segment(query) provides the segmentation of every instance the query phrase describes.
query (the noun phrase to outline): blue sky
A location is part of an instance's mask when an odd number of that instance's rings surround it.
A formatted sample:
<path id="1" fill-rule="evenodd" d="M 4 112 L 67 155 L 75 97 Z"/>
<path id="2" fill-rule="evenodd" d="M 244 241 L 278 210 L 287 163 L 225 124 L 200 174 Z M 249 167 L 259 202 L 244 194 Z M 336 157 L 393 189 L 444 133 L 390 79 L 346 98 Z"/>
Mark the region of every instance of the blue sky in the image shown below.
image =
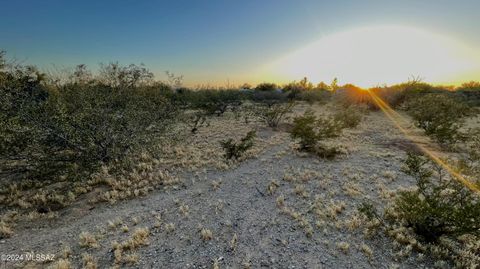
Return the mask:
<path id="1" fill-rule="evenodd" d="M 2 2 L 2 14 L 0 18 L 0 48 L 6 50 L 9 56 L 44 68 L 53 64 L 64 67 L 84 63 L 93 69 L 101 62 L 118 61 L 123 64 L 134 63 L 143 63 L 157 74 L 157 78 L 161 79 L 163 71 L 167 70 L 184 75 L 186 84 L 206 83 L 219 84 L 228 82 L 237 83 L 250 80 L 254 82 L 262 79 L 253 70 L 303 46 L 330 34 L 358 27 L 391 24 L 417 27 L 452 37 L 475 47 L 480 47 L 480 20 L 478 16 L 480 1 L 448 1 L 442 0 L 420 1 L 321 1 L 303 0 L 189 1 L 184 0 L 170 1 L 67 1 L 63 0 L 11 1 Z"/>

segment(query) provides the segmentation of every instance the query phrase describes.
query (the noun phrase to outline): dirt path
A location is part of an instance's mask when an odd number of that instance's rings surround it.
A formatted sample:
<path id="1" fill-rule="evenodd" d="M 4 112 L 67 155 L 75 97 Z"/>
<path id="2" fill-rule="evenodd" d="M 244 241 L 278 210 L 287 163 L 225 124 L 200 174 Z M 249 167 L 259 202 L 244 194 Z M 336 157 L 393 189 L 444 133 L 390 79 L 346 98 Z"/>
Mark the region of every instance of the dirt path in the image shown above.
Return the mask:
<path id="1" fill-rule="evenodd" d="M 391 201 L 395 189 L 413 186 L 413 180 L 400 172 L 405 149 L 397 144 L 405 139 L 381 112 L 371 112 L 357 129 L 348 132 L 338 141 L 347 147 L 347 154 L 335 160 L 327 161 L 297 154 L 292 148 L 294 144 L 287 142 L 269 148 L 257 158 L 244 161 L 234 168 L 226 171 L 208 170 L 195 174 L 189 173 L 183 175 L 183 183 L 180 187 L 156 191 L 145 197 L 121 202 L 113 205 L 99 204 L 92 208 L 73 208 L 63 212 L 60 218 L 48 222 L 34 223 L 35 227 L 19 231 L 12 237 L 1 242 L 2 253 L 17 253 L 27 251 L 47 253 L 57 253 L 67 245 L 71 247 L 73 253 L 70 259 L 76 267 L 80 267 L 82 253 L 91 253 L 98 261 L 99 269 L 113 266 L 112 241 L 125 241 L 137 227 L 146 227 L 150 230 L 149 243 L 131 252 L 139 255 L 138 263 L 131 267 L 138 268 L 212 268 L 215 260 L 220 268 L 281 268 L 386 268 L 396 264 L 403 268 L 418 268 L 423 266 L 414 257 L 399 258 L 390 240 L 381 235 L 366 239 L 355 215 L 357 205 L 365 199 L 370 199 L 380 207 Z M 97 236 L 99 249 L 82 249 L 77 242 L 81 231 L 87 231 Z M 107 222 L 117 219 L 129 227 L 129 231 L 108 227 Z M 212 232 L 211 240 L 202 240 L 201 230 Z M 269 194 L 267 190 L 274 180 L 278 185 L 273 193 Z M 262 135 L 271 135 L 267 130 Z"/>

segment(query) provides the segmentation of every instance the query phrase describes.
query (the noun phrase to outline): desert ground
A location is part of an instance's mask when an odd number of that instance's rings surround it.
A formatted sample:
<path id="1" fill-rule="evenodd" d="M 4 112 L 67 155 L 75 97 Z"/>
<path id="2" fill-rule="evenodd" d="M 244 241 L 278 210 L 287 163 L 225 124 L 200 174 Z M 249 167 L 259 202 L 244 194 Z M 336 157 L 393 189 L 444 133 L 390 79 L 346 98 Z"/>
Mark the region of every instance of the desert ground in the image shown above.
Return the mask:
<path id="1" fill-rule="evenodd" d="M 404 174 L 401 169 L 406 151 L 415 148 L 415 143 L 409 140 L 381 110 L 365 113 L 358 127 L 345 130 L 340 137 L 328 141 L 342 148 L 342 154 L 332 160 L 322 159 L 297 150 L 297 144 L 286 131 L 289 127 L 289 120 L 275 128 L 266 127 L 264 123 L 254 121 L 247 124 L 228 111 L 221 117 L 213 117 L 208 128 L 200 128 L 196 135 L 187 135 L 187 143 L 171 146 L 168 158 L 151 160 L 147 155 L 135 175 L 144 187 L 133 198 L 121 199 L 101 185 L 96 185 L 69 206 L 55 212 L 55 216 L 38 218 L 34 221 L 17 221 L 13 235 L 0 241 L 2 253 L 18 253 L 55 254 L 54 261 L 6 261 L 2 268 L 41 268 L 51 266 L 55 268 L 82 268 L 113 268 L 117 267 L 146 268 L 430 268 L 436 262 L 423 254 L 412 251 L 412 247 L 390 239 L 388 235 L 371 229 L 372 224 L 360 216 L 356 208 L 365 199 L 372 200 L 379 209 L 392 202 L 397 190 L 408 189 L 415 185 L 414 179 Z M 254 148 L 238 161 L 226 163 L 218 141 L 225 137 L 240 137 L 250 129 L 258 130 Z M 414 134 L 417 142 L 441 153 L 437 146 L 411 124 L 402 126 Z M 317 114 L 328 113 L 336 108 L 331 105 L 302 104 L 296 106 L 294 114 L 300 114 L 308 108 L 314 109 Z M 96 176 L 105 179 L 109 177 L 107 170 Z"/>

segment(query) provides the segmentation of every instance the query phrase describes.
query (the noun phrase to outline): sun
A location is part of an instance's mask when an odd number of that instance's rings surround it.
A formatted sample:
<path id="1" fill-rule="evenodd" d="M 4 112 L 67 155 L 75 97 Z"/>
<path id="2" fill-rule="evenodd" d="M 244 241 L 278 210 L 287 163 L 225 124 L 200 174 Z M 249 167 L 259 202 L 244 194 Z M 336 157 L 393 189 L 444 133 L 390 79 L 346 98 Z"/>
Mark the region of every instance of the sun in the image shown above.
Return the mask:
<path id="1" fill-rule="evenodd" d="M 480 51 L 452 38 L 417 28 L 401 26 L 375 26 L 355 29 L 326 36 L 269 64 L 266 68 L 270 76 L 286 81 L 307 77 L 315 82 L 322 81 L 329 81 L 335 77 L 344 82 L 352 82 L 364 88 L 382 84 L 389 84 L 402 82 L 413 76 L 419 76 L 428 82 L 439 83 L 456 83 L 462 80 L 472 80 L 479 79 L 480 70 Z"/>

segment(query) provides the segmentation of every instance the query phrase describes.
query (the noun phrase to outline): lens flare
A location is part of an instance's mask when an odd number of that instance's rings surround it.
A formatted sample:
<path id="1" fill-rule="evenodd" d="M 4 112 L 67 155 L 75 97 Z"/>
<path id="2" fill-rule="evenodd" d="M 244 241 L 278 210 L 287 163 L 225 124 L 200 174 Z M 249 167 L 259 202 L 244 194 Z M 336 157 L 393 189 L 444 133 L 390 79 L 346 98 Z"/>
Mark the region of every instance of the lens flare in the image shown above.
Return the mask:
<path id="1" fill-rule="evenodd" d="M 365 88 L 385 83 L 389 84 L 400 83 L 412 76 L 419 76 L 429 82 L 458 84 L 462 81 L 480 79 L 480 50 L 450 37 L 411 27 L 399 26 L 373 26 L 371 27 L 359 28 L 326 36 L 269 64 L 266 68 L 275 77 L 279 77 L 286 81 L 307 77 L 314 82 L 329 81 L 335 77 L 339 78 L 343 81 L 348 81 Z"/>
<path id="2" fill-rule="evenodd" d="M 368 91 L 373 100 L 376 104 L 393 123 L 400 131 L 420 149 L 423 153 L 429 157 L 436 163 L 446 170 L 453 178 L 471 190 L 475 192 L 480 192 L 480 188 L 475 184 L 467 179 L 442 160 L 437 154 L 416 141 L 410 133 L 409 131 L 403 128 L 401 124 L 407 124 L 408 122 L 406 119 L 392 108 L 376 94 L 372 91 Z"/>

